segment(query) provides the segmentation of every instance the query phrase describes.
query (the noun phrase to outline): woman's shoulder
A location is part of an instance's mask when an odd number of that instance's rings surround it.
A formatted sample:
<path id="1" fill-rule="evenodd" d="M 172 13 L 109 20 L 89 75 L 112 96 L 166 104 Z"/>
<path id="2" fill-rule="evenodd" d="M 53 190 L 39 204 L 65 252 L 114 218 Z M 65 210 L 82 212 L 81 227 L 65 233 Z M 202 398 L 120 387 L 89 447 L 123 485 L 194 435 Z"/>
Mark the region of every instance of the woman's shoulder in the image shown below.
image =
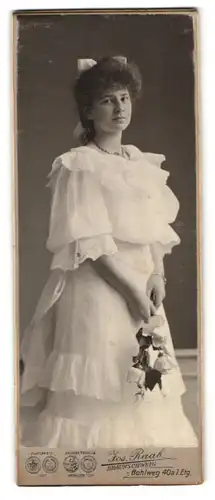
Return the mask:
<path id="1" fill-rule="evenodd" d="M 161 165 L 166 159 L 165 155 L 160 153 L 145 152 L 140 149 L 136 146 L 132 144 L 129 144 L 125 146 L 127 150 L 130 154 L 133 159 L 137 159 L 144 160 L 156 166 L 160 167 Z"/>
<path id="2" fill-rule="evenodd" d="M 77 146 L 79 147 L 74 147 L 67 151 L 62 153 L 55 158 L 52 164 L 52 168 L 49 176 L 57 171 L 62 168 L 66 169 L 68 171 L 72 172 L 81 170 L 82 171 L 89 171 L 94 172 L 93 162 L 91 160 L 91 155 L 89 155 L 89 152 L 85 146 Z"/>

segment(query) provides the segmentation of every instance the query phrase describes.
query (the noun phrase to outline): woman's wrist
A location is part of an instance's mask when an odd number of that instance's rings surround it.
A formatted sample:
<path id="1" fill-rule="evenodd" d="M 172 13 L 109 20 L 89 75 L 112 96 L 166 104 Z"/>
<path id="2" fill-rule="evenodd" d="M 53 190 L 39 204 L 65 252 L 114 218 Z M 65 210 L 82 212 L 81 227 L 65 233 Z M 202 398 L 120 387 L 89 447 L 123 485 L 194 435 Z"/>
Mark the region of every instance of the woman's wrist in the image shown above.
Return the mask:
<path id="1" fill-rule="evenodd" d="M 165 273 L 164 269 L 163 256 L 161 252 L 160 246 L 156 243 L 155 243 L 151 245 L 151 252 L 154 265 L 154 269 L 152 273 L 152 275 L 156 275 L 161 277 L 165 283 L 166 281 Z"/>
<path id="2" fill-rule="evenodd" d="M 165 285 L 167 282 L 166 275 L 165 277 L 164 271 L 160 271 L 154 270 L 156 271 L 153 271 L 151 275 L 154 276 L 159 276 L 164 281 Z"/>

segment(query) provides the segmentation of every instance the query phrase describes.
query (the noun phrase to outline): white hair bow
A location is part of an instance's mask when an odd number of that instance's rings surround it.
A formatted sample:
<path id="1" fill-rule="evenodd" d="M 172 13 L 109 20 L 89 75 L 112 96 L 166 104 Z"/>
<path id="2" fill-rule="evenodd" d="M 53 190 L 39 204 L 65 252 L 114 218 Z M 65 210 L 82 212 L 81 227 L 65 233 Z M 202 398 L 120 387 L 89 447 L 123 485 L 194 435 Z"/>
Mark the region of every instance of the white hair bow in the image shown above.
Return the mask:
<path id="1" fill-rule="evenodd" d="M 91 68 L 98 63 L 96 61 L 92 59 L 78 59 L 78 72 L 79 74 Z M 127 62 L 127 58 L 123 56 L 113 56 L 113 59 L 115 59 L 122 63 L 126 64 Z"/>
<path id="2" fill-rule="evenodd" d="M 79 74 L 91 68 L 98 63 L 95 60 L 91 59 L 78 59 L 78 72 Z"/>

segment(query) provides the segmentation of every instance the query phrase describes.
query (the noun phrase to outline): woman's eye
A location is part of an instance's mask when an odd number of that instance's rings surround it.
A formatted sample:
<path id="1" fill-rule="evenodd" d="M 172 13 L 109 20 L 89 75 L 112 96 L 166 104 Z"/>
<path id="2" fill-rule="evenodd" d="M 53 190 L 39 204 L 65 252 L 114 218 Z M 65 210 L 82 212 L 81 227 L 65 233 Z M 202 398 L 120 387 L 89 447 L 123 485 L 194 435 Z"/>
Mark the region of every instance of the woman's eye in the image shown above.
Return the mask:
<path id="1" fill-rule="evenodd" d="M 102 104 L 108 104 L 113 103 L 114 105 L 114 99 L 110 97 L 108 97 L 104 99 L 99 103 Z M 126 95 L 124 96 L 123 96 L 120 98 L 121 102 L 124 102 L 128 100 L 130 98 L 128 97 L 130 96 Z"/>
<path id="2" fill-rule="evenodd" d="M 109 98 L 104 99 L 102 102 L 101 100 L 101 104 L 107 104 L 111 102 L 111 99 Z"/>

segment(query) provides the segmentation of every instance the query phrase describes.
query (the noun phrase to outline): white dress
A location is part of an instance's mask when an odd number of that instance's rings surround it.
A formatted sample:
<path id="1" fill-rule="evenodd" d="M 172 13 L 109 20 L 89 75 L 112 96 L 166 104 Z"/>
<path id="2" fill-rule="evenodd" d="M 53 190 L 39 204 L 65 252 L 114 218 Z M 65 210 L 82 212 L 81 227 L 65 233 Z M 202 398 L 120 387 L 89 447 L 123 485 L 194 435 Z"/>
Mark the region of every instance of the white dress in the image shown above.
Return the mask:
<path id="1" fill-rule="evenodd" d="M 158 331 L 165 339 L 172 361 L 172 369 L 162 376 L 162 390 L 157 386 L 140 398 L 135 397 L 136 387 L 127 376 L 132 366 L 132 358 L 138 351 L 136 334 L 141 325 L 131 317 L 126 303 L 122 296 L 98 275 L 92 265 L 92 261 L 103 255 L 113 255 L 128 265 L 140 289 L 145 292 L 147 280 L 154 268 L 149 244 L 160 243 L 164 253 L 170 253 L 173 246 L 181 241 L 170 225 L 177 215 L 179 204 L 175 196 L 166 184 L 169 173 L 159 167 L 165 159 L 163 155 L 142 152 L 134 146 L 125 147 L 131 159 L 104 154 L 85 145 L 72 149 L 55 160 L 50 175 L 50 182 L 53 191 L 49 232 L 47 247 L 53 254 L 50 277 L 41 296 L 31 323 L 25 333 L 21 348 L 21 354 L 25 367 L 21 382 L 21 445 L 26 446 L 89 448 L 101 447 L 166 446 L 197 446 L 197 439 L 190 424 L 183 411 L 181 397 L 185 390 L 181 374 L 176 361 L 168 324 L 163 306 L 158 311 L 165 321 Z M 157 356 L 157 352 L 151 348 L 150 358 L 152 365 Z"/>

